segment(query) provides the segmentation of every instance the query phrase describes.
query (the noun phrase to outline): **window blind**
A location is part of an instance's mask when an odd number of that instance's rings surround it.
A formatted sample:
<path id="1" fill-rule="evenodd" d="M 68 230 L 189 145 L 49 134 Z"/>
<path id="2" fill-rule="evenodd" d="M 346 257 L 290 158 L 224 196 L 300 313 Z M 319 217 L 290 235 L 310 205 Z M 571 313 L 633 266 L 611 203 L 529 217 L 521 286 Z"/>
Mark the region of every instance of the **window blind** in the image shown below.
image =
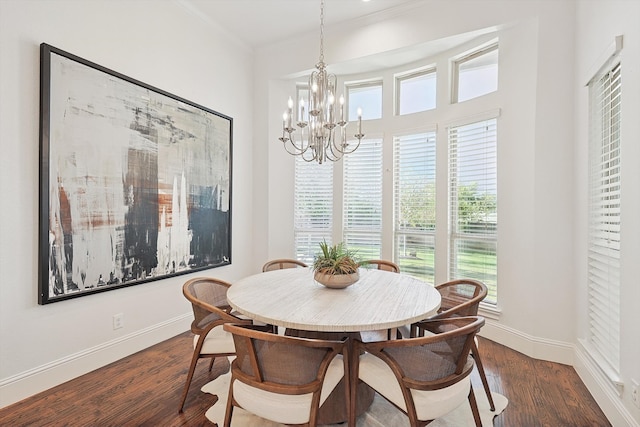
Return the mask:
<path id="1" fill-rule="evenodd" d="M 620 246 L 621 237 L 620 216 L 620 121 L 621 99 L 621 66 L 619 61 L 598 78 L 592 80 L 589 85 L 590 104 L 589 189 L 588 271 L 588 283 L 589 341 L 592 346 L 616 372 L 619 372 L 620 344 Z"/>
<path id="2" fill-rule="evenodd" d="M 436 139 L 435 132 L 394 137 L 394 219 L 395 249 L 394 260 L 400 267 L 402 272 L 422 279 L 433 284 L 435 280 L 434 268 L 435 248 L 435 223 L 436 189 L 435 185 L 436 175 L 435 165 L 436 159 Z"/>
<path id="3" fill-rule="evenodd" d="M 294 204 L 294 233 L 296 258 L 310 265 L 313 261 L 315 255 L 319 250 L 319 243 L 325 240 L 331 245 L 333 220 L 333 163 L 329 162 L 321 164 L 314 162 L 306 162 L 300 156 L 296 156 L 295 165 Z"/>
<path id="4" fill-rule="evenodd" d="M 358 256 L 362 259 L 378 259 L 381 255 L 382 223 L 382 139 L 363 139 L 361 145 L 355 152 L 345 156 L 343 160 L 343 241 L 347 248 L 357 251 Z"/>
<path id="5" fill-rule="evenodd" d="M 470 278 L 484 282 L 490 290 L 484 302 L 496 304 L 498 295 L 497 282 L 497 139 L 497 119 L 491 119 L 449 128 L 450 220 L 450 252 L 449 263 L 451 279 Z"/>

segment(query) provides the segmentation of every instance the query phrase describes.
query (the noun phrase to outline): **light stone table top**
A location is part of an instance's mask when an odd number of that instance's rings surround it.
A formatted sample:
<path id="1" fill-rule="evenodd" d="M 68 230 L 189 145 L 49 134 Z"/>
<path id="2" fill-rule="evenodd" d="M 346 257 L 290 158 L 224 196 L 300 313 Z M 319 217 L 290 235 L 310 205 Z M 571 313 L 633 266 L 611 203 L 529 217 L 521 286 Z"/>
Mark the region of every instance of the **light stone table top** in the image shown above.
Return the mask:
<path id="1" fill-rule="evenodd" d="M 231 307 L 249 317 L 262 322 L 283 327 L 311 331 L 340 332 L 360 332 L 395 328 L 421 320 L 435 313 L 440 305 L 440 295 L 434 287 L 427 283 L 407 275 L 373 269 L 360 268 L 360 278 L 358 282 L 344 289 L 330 289 L 314 281 L 312 268 L 291 268 L 261 273 L 244 278 L 233 284 L 227 291 L 227 298 Z"/>

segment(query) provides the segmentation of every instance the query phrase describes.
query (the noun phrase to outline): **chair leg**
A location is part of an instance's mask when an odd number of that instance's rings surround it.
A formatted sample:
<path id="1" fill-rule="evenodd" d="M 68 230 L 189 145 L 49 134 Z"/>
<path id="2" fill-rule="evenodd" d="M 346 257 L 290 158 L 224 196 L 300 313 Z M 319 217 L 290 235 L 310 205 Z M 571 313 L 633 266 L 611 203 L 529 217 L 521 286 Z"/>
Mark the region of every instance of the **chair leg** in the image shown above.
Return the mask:
<path id="1" fill-rule="evenodd" d="M 215 357 L 211 357 L 210 363 L 209 366 L 209 372 L 211 372 L 214 362 L 216 358 Z"/>
<path id="2" fill-rule="evenodd" d="M 479 411 L 477 405 L 474 392 L 473 391 L 473 387 L 470 387 L 470 390 L 468 398 L 471 408 L 476 427 L 483 427 L 482 422 L 480 418 Z"/>
<path id="3" fill-rule="evenodd" d="M 183 392 L 179 409 L 179 413 L 183 413 L 183 409 L 186 399 L 194 373 L 197 362 L 199 359 L 199 349 L 197 349 L 194 352 L 189 370 L 185 386 Z"/>
<path id="4" fill-rule="evenodd" d="M 228 396 L 224 422 L 223 426 L 226 427 L 230 427 L 231 423 L 231 420 L 233 412 L 233 394 L 232 390 L 233 384 L 234 379 L 231 379 Z"/>
<path id="5" fill-rule="evenodd" d="M 471 352 L 473 357 L 487 397 L 491 412 L 495 411 L 495 406 L 482 363 L 477 346 L 473 341 Z"/>

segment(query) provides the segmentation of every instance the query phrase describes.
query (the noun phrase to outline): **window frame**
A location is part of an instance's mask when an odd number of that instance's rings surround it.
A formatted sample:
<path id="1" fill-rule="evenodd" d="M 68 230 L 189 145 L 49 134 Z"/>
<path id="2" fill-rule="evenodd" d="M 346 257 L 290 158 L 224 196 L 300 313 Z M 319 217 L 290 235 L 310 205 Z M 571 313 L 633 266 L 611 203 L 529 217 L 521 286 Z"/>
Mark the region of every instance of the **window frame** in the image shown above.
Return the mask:
<path id="1" fill-rule="evenodd" d="M 400 266 L 403 272 L 431 283 L 435 283 L 435 255 L 437 222 L 436 218 L 437 202 L 437 130 L 432 128 L 409 133 L 394 135 L 393 140 L 393 240 L 394 244 L 393 251 L 393 261 Z M 425 163 L 433 162 L 433 169 L 426 168 L 426 173 L 421 175 L 427 185 L 432 181 L 433 185 L 433 201 L 432 206 L 427 206 L 433 211 L 433 228 L 415 229 L 402 226 L 399 222 L 402 192 L 400 187 L 401 173 L 399 162 L 403 155 L 401 146 L 406 138 L 413 138 L 407 144 L 415 143 L 422 138 L 426 139 L 425 144 Z M 416 239 L 424 239 L 424 248 L 428 247 L 427 242 L 432 242 L 433 250 L 433 259 L 429 264 L 426 255 L 422 273 L 417 273 L 406 267 L 402 260 L 400 253 L 401 248 L 400 241 L 402 237 L 412 237 Z M 422 259 L 416 256 L 417 260 Z M 429 273 L 429 268 L 433 273 Z M 423 195 L 428 198 L 427 194 Z"/>
<path id="2" fill-rule="evenodd" d="M 358 118 L 356 113 L 356 117 L 351 117 L 351 89 L 358 89 L 380 87 L 381 92 L 380 105 L 380 117 L 376 118 L 370 118 L 362 117 L 362 121 L 379 120 L 384 118 L 384 88 L 383 79 L 372 79 L 368 80 L 344 83 L 345 103 L 345 107 L 347 110 L 347 122 L 355 122 Z M 366 111 L 364 107 L 362 111 Z"/>
<path id="3" fill-rule="evenodd" d="M 620 272 L 622 231 L 621 216 L 621 158 L 620 115 L 622 91 L 622 66 L 620 58 L 616 57 L 606 63 L 587 85 L 589 89 L 588 220 L 587 243 L 587 282 L 588 348 L 599 366 L 615 384 L 619 386 L 621 336 L 620 335 Z M 610 97 L 612 92 L 611 77 L 617 69 L 619 73 L 616 87 L 620 91 L 616 100 L 617 104 L 612 106 Z M 600 85 L 604 80 L 606 88 L 602 92 L 594 93 L 594 84 Z M 614 148 L 608 147 L 612 142 L 612 134 L 617 135 Z M 614 158 L 610 157 L 612 151 L 617 152 Z M 605 108 L 596 110 L 601 107 L 603 102 Z M 611 114 L 617 108 L 617 114 Z M 615 123 L 611 123 L 615 116 Z"/>
<path id="4" fill-rule="evenodd" d="M 384 192 L 383 185 L 383 147 L 384 141 L 381 136 L 374 135 L 364 138 L 356 152 L 343 157 L 342 186 L 342 242 L 350 249 L 356 251 L 359 257 L 363 259 L 380 259 L 382 252 L 383 235 L 382 230 L 384 221 L 383 210 Z M 350 193 L 348 186 L 351 179 L 358 181 L 365 179 L 365 175 L 372 176 L 368 173 L 362 173 L 373 168 L 378 168 L 380 173 L 372 177 L 380 183 L 378 189 L 372 186 L 366 187 L 370 195 L 374 189 L 380 193 L 376 208 L 378 213 L 377 218 L 371 217 L 373 223 L 368 226 L 353 226 L 348 216 L 357 217 L 356 210 L 350 208 L 358 204 L 356 200 L 348 200 Z M 350 163 L 356 161 L 358 154 L 362 157 L 368 144 L 374 144 L 372 150 L 378 164 L 374 165 L 370 162 L 366 162 L 365 169 L 354 171 L 358 174 L 350 178 Z M 368 239 L 372 245 L 377 241 L 377 253 L 371 253 L 363 252 L 359 247 L 354 247 L 349 243 L 360 240 L 363 244 Z M 366 222 L 366 218 L 360 216 L 359 221 Z M 375 227 L 376 220 L 379 224 Z"/>
<path id="5" fill-rule="evenodd" d="M 432 65 L 407 72 L 396 74 L 394 77 L 394 114 L 397 116 L 403 116 L 411 114 L 414 114 L 437 109 L 437 69 L 435 65 Z M 404 81 L 410 80 L 419 77 L 430 75 L 430 74 L 434 74 L 435 80 L 434 107 L 432 108 L 401 114 L 402 91 L 401 88 Z"/>
<path id="6" fill-rule="evenodd" d="M 451 91 L 451 103 L 455 104 L 472 100 L 498 91 L 498 87 L 493 91 L 487 93 L 476 97 L 459 101 L 459 90 L 460 68 L 461 65 L 472 60 L 495 51 L 499 51 L 499 44 L 497 40 L 486 45 L 479 47 L 468 53 L 460 56 L 452 60 L 452 76 L 451 80 L 452 84 Z M 499 61 L 498 63 L 498 73 L 499 71 Z"/>
<path id="7" fill-rule="evenodd" d="M 449 126 L 447 130 L 447 143 L 449 186 L 448 191 L 449 225 L 448 276 L 449 280 L 461 278 L 456 272 L 459 266 L 458 259 L 457 243 L 462 242 L 472 243 L 477 245 L 494 244 L 495 271 L 490 274 L 495 275 L 495 284 L 486 279 L 486 273 L 476 276 L 472 274 L 467 274 L 463 276 L 482 281 L 490 289 L 487 296 L 482 303 L 491 306 L 498 306 L 498 228 L 499 224 L 498 217 L 498 199 L 499 195 L 498 188 L 498 116 L 471 119 Z M 492 232 L 487 228 L 484 233 L 480 232 L 470 233 L 458 229 L 459 205 L 457 178 L 459 156 L 458 158 L 459 148 L 458 138 L 456 134 L 456 142 L 452 144 L 452 134 L 458 129 L 483 123 L 487 126 L 492 126 L 493 130 L 487 130 L 493 134 L 493 140 L 489 141 L 486 137 L 475 138 L 471 140 L 475 146 L 490 143 L 494 145 L 490 148 L 495 155 L 488 161 L 494 165 L 495 171 L 491 181 L 495 188 L 495 228 Z M 486 168 L 483 175 L 488 175 Z"/>

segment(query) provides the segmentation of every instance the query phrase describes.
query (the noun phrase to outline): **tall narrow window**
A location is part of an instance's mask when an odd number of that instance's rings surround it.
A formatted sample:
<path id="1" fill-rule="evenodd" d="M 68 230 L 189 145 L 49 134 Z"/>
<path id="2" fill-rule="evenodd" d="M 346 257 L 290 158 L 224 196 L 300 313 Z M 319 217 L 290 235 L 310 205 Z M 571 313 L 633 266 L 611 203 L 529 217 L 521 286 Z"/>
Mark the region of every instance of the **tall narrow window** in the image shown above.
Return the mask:
<path id="1" fill-rule="evenodd" d="M 361 145 L 355 152 L 344 157 L 343 212 L 343 241 L 349 250 L 355 250 L 361 259 L 378 259 L 381 255 L 382 227 L 382 139 L 363 139 Z"/>
<path id="2" fill-rule="evenodd" d="M 589 83 L 590 104 L 589 193 L 588 268 L 588 284 L 589 342 L 615 371 L 619 372 L 620 348 L 620 239 L 621 235 L 620 218 L 620 120 L 621 98 L 621 67 L 619 62 Z"/>
<path id="3" fill-rule="evenodd" d="M 318 251 L 319 243 L 325 240 L 330 243 L 332 239 L 333 209 L 333 162 L 319 164 L 315 162 L 305 162 L 300 156 L 296 156 L 295 165 L 294 212 L 294 233 L 296 258 L 310 265 L 313 263 L 314 256 Z"/>
<path id="4" fill-rule="evenodd" d="M 496 91 L 498 87 L 498 45 L 495 44 L 484 49 L 472 53 L 454 62 L 454 94 L 453 98 L 454 102 L 461 102 L 475 98 Z"/>
<path id="5" fill-rule="evenodd" d="M 450 212 L 450 278 L 472 278 L 484 282 L 490 290 L 485 302 L 496 304 L 498 295 L 497 282 L 497 119 L 491 119 L 449 129 Z"/>
<path id="6" fill-rule="evenodd" d="M 435 243 L 435 229 L 436 225 L 435 208 L 436 191 L 435 182 L 435 168 L 436 154 L 435 132 L 424 133 L 398 137 L 394 138 L 394 207 L 395 261 L 400 267 L 402 272 L 422 279 L 430 283 L 435 283 L 434 267 Z"/>

